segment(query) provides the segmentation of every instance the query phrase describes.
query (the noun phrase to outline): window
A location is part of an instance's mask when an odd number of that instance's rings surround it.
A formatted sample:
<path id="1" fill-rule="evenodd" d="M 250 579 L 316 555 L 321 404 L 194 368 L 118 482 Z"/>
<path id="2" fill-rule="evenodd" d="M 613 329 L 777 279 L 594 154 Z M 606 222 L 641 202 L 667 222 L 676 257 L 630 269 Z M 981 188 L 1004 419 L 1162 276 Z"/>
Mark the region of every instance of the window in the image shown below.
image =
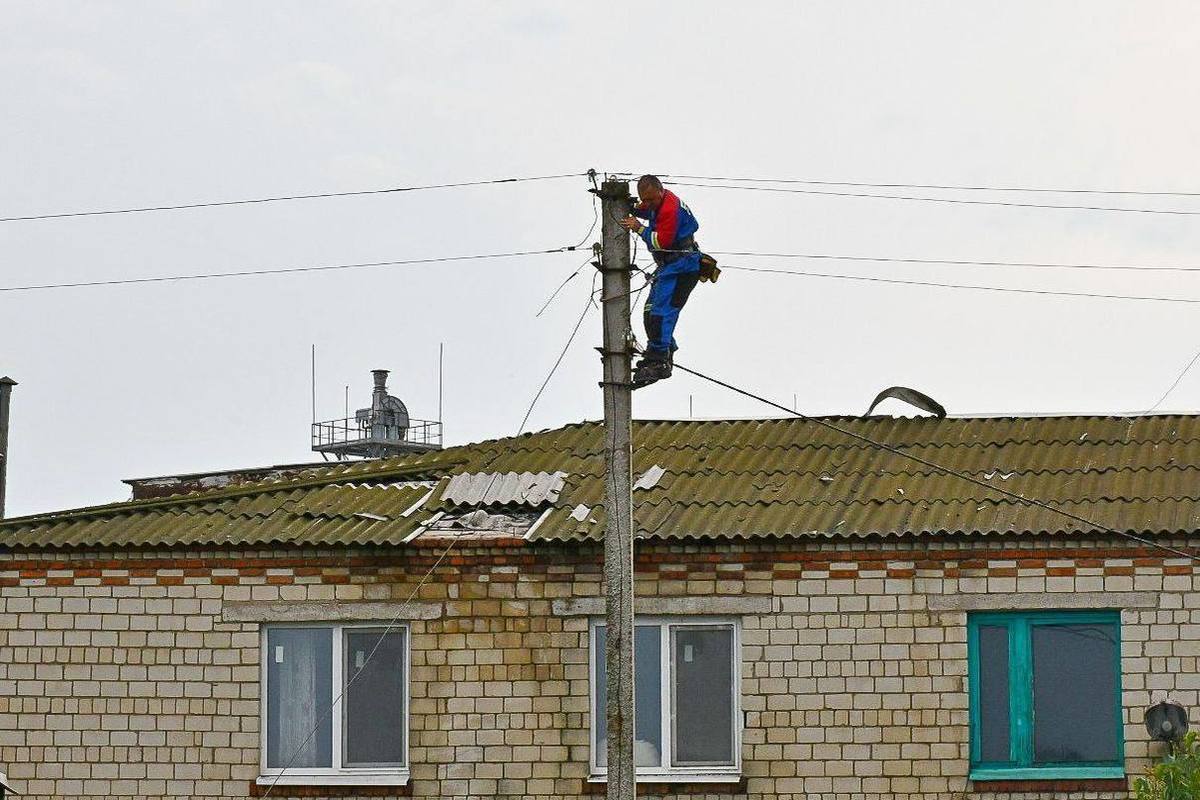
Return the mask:
<path id="1" fill-rule="evenodd" d="M 738 718 L 740 663 L 736 624 L 727 620 L 701 620 L 637 619 L 634 640 L 635 759 L 639 777 L 647 780 L 732 781 L 739 775 L 740 729 Z M 607 764 L 605 625 L 599 621 L 592 627 L 592 775 L 600 779 L 605 773 Z"/>
<path id="2" fill-rule="evenodd" d="M 968 626 L 971 744 L 971 779 L 1124 778 L 1120 685 L 1120 627 L 1118 611 L 1093 612 L 1037 612 L 972 614 Z"/>
<path id="3" fill-rule="evenodd" d="M 408 780 L 407 747 L 408 687 L 408 630 L 402 627 L 307 625 L 274 625 L 263 628 L 263 670 L 262 783 L 299 784 L 404 784 Z"/>

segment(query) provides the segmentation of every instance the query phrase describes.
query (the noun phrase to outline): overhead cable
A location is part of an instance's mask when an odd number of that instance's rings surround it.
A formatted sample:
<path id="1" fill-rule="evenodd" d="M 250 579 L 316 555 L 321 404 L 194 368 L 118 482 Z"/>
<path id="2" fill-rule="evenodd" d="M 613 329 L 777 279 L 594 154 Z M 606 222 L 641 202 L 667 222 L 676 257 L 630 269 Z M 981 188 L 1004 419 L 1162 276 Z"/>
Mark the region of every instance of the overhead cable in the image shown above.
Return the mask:
<path id="1" fill-rule="evenodd" d="M 1061 204 L 1029 203 L 1011 201 L 926 197 L 910 195 L 883 194 L 868 192 L 856 192 L 726 184 L 666 181 L 670 184 L 689 187 L 824 196 L 879 199 L 963 205 L 1013 207 L 1021 208 L 1096 211 L 1185 216 L 1200 216 L 1200 210 L 1169 209 Z"/>
<path id="2" fill-rule="evenodd" d="M 1158 302 L 1187 304 L 1200 304 L 1200 298 L 1193 298 L 1072 291 L 974 285 L 844 274 L 721 264 L 721 270 L 738 271 L 851 281 L 951 289 L 1080 298 Z"/>
<path id="3" fill-rule="evenodd" d="M 842 186 L 864 188 L 941 190 L 950 191 L 974 191 L 1028 193 L 1125 195 L 1129 196 L 1200 197 L 1200 192 L 1144 190 L 1067 188 L 991 185 L 935 184 L 840 181 L 784 178 L 759 178 L 666 174 L 659 177 L 673 179 L 749 183 L 790 184 L 820 186 Z"/>
<path id="4" fill-rule="evenodd" d="M 530 403 L 526 411 L 517 433 L 518 436 L 522 434 L 537 403 L 560 366 L 577 335 L 588 313 L 594 306 L 592 300 L 594 293 L 594 289 L 589 292 L 584 307 L 557 358 Z M 593 278 L 593 288 L 595 281 L 595 276 L 600 273 L 594 273 Z"/>
<path id="5" fill-rule="evenodd" d="M 1158 409 L 1167 398 L 1179 385 L 1183 379 L 1191 370 L 1200 359 L 1200 351 L 1197 351 L 1179 373 L 1174 380 L 1166 390 L 1150 408 L 1143 412 L 1143 416 L 1151 414 Z"/>
<path id="6" fill-rule="evenodd" d="M 1094 531 L 1120 536 L 1139 543 L 1187 559 L 1200 562 L 1200 555 L 1180 550 L 1128 532 L 1122 532 L 1069 511 L 1057 507 L 1047 502 L 1011 491 L 917 455 L 895 446 L 884 443 L 819 417 L 810 416 L 787 407 L 740 387 L 674 362 L 674 368 L 804 420 L 818 425 L 876 448 L 915 462 L 949 476 L 955 477 L 1026 505 L 1043 509 L 1084 525 Z"/>
<path id="7" fill-rule="evenodd" d="M 1102 271 L 1161 272 L 1200 273 L 1200 266 L 1148 265 L 1046 262 L 969 259 L 945 259 L 850 255 L 823 253 L 785 253 L 771 252 L 706 250 L 709 254 L 723 256 L 842 261 L 876 263 L 895 263 L 925 265 L 971 266 L 1087 270 Z"/>
<path id="8" fill-rule="evenodd" d="M 0 223 L 7 222 L 27 221 L 167 211 L 305 200 L 402 193 L 408 192 L 551 180 L 585 176 L 587 172 L 573 172 L 560 174 L 474 180 L 448 183 L 390 187 L 381 189 L 270 196 L 256 198 L 123 208 L 115 209 L 89 210 L 0 217 Z"/>
<path id="9" fill-rule="evenodd" d="M 548 249 L 397 260 L 296 267 L 270 268 L 224 272 L 110 279 L 87 281 L 0 287 L 0 292 L 13 292 L 168 282 L 286 274 L 322 272 L 400 266 L 533 256 L 576 251 L 576 245 Z"/>

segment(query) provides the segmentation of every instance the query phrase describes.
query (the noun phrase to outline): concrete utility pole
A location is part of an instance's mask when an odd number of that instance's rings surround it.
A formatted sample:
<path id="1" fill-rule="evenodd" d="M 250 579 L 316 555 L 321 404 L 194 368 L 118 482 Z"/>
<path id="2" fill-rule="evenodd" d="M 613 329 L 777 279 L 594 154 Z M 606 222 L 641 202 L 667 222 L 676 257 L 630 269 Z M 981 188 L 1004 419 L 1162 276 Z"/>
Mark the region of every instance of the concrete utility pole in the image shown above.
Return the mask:
<path id="1" fill-rule="evenodd" d="M 9 452 L 8 439 L 11 396 L 12 387 L 18 383 L 5 375 L 4 377 L 0 377 L 0 518 L 4 518 L 5 510 L 6 478 Z M 4 790 L 0 790 L 1 798 Z"/>
<path id="2" fill-rule="evenodd" d="M 629 187 L 625 181 L 605 180 L 599 193 L 602 200 L 602 251 L 601 256 L 603 319 L 603 390 L 606 444 L 605 471 L 605 504 L 606 518 L 604 571 L 607 588 L 606 614 L 607 726 L 607 800 L 631 800 L 635 797 L 634 726 L 634 665 L 632 465 L 631 425 L 631 364 L 633 336 L 630 327 L 630 297 L 631 275 L 629 233 L 617 223 L 628 214 Z"/>

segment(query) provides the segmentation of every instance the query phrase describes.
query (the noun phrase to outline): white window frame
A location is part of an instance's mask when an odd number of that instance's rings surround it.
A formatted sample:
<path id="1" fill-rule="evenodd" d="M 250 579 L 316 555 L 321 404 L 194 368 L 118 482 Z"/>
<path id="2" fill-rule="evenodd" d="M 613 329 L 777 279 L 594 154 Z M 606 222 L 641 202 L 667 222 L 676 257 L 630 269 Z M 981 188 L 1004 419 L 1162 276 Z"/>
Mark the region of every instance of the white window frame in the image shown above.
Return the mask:
<path id="1" fill-rule="evenodd" d="M 737 783 L 741 778 L 742 762 L 742 739 L 744 720 L 741 705 L 741 618 L 719 617 L 637 616 L 634 626 L 655 625 L 659 627 L 661 640 L 660 663 L 665 679 L 661 683 L 661 713 L 662 729 L 660 734 L 662 765 L 636 768 L 637 780 L 650 783 Z M 732 765 L 706 766 L 675 766 L 670 764 L 674 750 L 675 707 L 674 654 L 672 630 L 682 628 L 715 628 L 730 628 L 732 632 L 732 647 L 733 759 Z M 605 717 L 603 709 L 597 709 L 598 686 L 595 681 L 597 660 L 605 657 L 603 652 L 597 652 L 597 629 L 605 627 L 605 618 L 592 618 L 589 627 L 589 706 L 590 710 L 589 745 L 589 783 L 607 782 L 607 769 L 598 765 L 598 726 Z"/>
<path id="2" fill-rule="evenodd" d="M 334 786 L 355 785 L 406 786 L 410 779 L 410 744 L 411 630 L 408 624 L 390 624 L 391 633 L 402 632 L 404 636 L 404 766 L 354 767 L 335 766 L 342 764 L 345 742 L 343 699 L 346 659 L 344 632 L 357 629 L 379 630 L 381 634 L 390 626 L 387 622 L 315 622 L 311 623 L 273 623 L 260 625 L 260 774 L 256 781 L 258 785 L 303 786 Z M 268 767 L 268 631 L 274 629 L 295 629 L 300 628 L 331 629 L 333 654 L 329 703 L 333 706 L 332 717 L 332 767 L 294 767 L 285 769 Z"/>

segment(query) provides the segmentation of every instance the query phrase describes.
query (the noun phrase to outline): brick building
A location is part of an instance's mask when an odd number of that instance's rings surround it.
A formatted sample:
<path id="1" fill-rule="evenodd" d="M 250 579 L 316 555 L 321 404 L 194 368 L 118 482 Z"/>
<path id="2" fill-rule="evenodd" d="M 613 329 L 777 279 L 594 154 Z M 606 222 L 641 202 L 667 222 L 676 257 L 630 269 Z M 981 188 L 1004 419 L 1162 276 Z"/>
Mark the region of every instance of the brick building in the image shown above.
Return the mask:
<path id="1" fill-rule="evenodd" d="M 636 424 L 636 733 L 642 795 L 678 798 L 921 798 L 1119 798 L 1157 750 L 1142 728 L 1142 710 L 1162 692 L 1194 709 L 1200 692 L 1200 585 L 1193 561 L 1110 532 L 1111 528 L 1189 551 L 1200 524 L 1200 417 L 844 420 L 839 424 L 1013 491 L 1051 501 L 1103 526 L 1094 531 L 799 420 Z M 306 470 L 200 492 L 2 521 L 0 535 L 0 769 L 30 798 L 449 797 L 571 798 L 603 792 L 603 733 L 594 723 L 602 679 L 602 436 L 597 424 L 584 425 L 419 455 Z"/>

